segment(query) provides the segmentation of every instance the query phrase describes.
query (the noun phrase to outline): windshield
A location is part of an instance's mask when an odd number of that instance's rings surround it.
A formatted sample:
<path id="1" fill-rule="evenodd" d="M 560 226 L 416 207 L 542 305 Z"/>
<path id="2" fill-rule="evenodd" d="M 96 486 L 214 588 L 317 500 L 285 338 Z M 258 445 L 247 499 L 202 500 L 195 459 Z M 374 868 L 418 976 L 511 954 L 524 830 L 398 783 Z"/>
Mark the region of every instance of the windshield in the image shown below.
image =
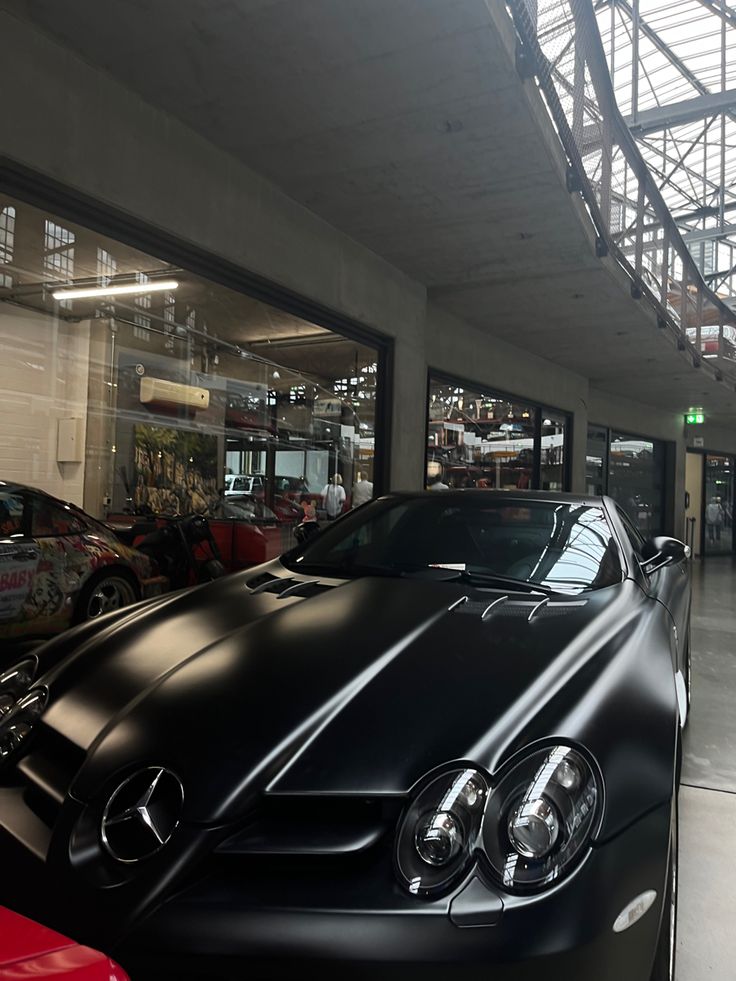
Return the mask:
<path id="1" fill-rule="evenodd" d="M 510 580 L 568 593 L 603 587 L 621 581 L 622 573 L 616 543 L 602 507 L 532 500 L 490 500 L 486 494 L 448 501 L 437 495 L 411 499 L 381 499 L 348 516 L 308 544 L 284 557 L 285 565 L 296 570 L 348 575 L 375 574 L 399 575 L 434 569 L 440 578 L 489 579 Z"/>

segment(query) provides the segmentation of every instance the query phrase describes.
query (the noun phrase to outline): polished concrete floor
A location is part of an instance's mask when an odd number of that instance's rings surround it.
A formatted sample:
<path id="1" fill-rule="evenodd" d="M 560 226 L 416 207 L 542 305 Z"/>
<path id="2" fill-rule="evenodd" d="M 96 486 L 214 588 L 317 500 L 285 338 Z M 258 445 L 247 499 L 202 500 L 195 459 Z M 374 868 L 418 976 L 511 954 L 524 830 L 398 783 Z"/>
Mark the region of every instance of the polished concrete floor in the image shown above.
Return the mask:
<path id="1" fill-rule="evenodd" d="M 692 670 L 691 719 L 685 735 L 680 808 L 680 876 L 678 934 L 678 960 L 676 981 L 734 981 L 736 977 L 736 561 L 729 557 L 714 557 L 693 565 Z"/>

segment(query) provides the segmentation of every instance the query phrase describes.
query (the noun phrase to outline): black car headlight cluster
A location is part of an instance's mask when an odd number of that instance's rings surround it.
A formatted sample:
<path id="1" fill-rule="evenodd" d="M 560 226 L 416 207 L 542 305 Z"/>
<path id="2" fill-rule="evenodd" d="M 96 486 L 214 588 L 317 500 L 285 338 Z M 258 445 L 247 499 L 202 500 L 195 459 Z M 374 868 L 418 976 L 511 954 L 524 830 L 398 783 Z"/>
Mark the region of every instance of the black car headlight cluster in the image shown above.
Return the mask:
<path id="1" fill-rule="evenodd" d="M 430 780 L 417 795 L 405 815 L 399 831 L 396 856 L 399 873 L 411 892 L 418 895 L 425 895 L 443 890 L 459 878 L 472 860 L 481 825 L 489 788 L 488 780 L 477 770 L 472 768 L 459 768 L 446 771 Z"/>
<path id="2" fill-rule="evenodd" d="M 493 782 L 477 768 L 457 766 L 426 780 L 404 815 L 398 833 L 396 855 L 398 874 L 409 891 L 418 895 L 436 895 L 460 880 L 474 862 L 482 862 L 497 883 L 509 892 L 537 891 L 567 875 L 585 855 L 602 810 L 602 783 L 594 767 L 582 752 L 564 744 L 535 749 L 505 768 Z"/>
<path id="3" fill-rule="evenodd" d="M 14 707 L 20 697 L 30 689 L 38 667 L 38 660 L 34 654 L 23 659 L 0 673 L 0 719 Z"/>
<path id="4" fill-rule="evenodd" d="M 42 713 L 48 701 L 48 689 L 44 686 L 32 686 L 38 664 L 36 656 L 30 656 L 0 674 L 0 764 L 10 757 L 25 739 Z"/>

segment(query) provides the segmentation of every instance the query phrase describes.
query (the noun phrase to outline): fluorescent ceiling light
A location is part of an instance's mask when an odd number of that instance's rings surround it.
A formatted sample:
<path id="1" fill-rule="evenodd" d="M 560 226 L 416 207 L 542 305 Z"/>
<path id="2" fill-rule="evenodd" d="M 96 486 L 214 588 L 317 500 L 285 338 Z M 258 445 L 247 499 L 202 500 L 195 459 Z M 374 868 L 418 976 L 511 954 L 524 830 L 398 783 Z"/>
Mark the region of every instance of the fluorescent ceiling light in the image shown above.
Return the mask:
<path id="1" fill-rule="evenodd" d="M 73 289 L 63 289 L 57 290 L 52 293 L 53 298 L 57 300 L 137 294 L 145 294 L 156 291 L 177 289 L 179 283 L 174 280 L 156 280 L 146 283 L 137 283 L 126 285 Z"/>

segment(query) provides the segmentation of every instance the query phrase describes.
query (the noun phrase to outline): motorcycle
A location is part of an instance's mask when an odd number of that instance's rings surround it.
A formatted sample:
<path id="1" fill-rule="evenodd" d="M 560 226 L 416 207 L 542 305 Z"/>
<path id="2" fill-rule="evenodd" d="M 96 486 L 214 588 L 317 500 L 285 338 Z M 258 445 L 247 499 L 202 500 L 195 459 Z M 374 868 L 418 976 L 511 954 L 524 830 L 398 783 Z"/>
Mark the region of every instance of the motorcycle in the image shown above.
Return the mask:
<path id="1" fill-rule="evenodd" d="M 154 560 L 163 575 L 168 577 L 172 590 L 211 581 L 227 574 L 220 553 L 206 517 L 197 513 L 183 516 L 146 515 L 147 521 L 138 521 L 127 527 L 116 524 L 109 525 L 123 541 Z"/>

